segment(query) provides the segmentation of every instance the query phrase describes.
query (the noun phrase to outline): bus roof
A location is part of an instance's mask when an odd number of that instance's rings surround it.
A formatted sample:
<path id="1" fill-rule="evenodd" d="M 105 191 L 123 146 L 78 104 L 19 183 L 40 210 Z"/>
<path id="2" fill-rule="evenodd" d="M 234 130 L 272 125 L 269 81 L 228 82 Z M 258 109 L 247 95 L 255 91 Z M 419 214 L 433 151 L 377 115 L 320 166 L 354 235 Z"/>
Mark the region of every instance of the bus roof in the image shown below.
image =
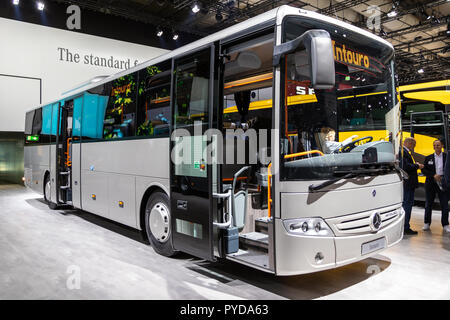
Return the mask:
<path id="1" fill-rule="evenodd" d="M 131 73 L 138 71 L 147 67 L 170 59 L 179 56 L 217 41 L 231 37 L 240 34 L 244 30 L 254 28 L 258 26 L 271 23 L 280 25 L 284 17 L 288 15 L 295 15 L 308 17 L 326 22 L 330 24 L 342 27 L 365 36 L 381 43 L 389 47 L 394 50 L 393 46 L 386 40 L 374 34 L 334 18 L 320 14 L 315 12 L 297 8 L 291 6 L 283 5 L 242 22 L 215 33 L 159 56 L 142 63 L 134 67 L 111 75 L 97 82 L 85 85 L 85 86 L 70 90 L 67 90 L 65 95 L 57 99 L 53 99 L 47 102 L 42 104 L 37 108 L 70 98 L 75 97 L 83 92 Z"/>

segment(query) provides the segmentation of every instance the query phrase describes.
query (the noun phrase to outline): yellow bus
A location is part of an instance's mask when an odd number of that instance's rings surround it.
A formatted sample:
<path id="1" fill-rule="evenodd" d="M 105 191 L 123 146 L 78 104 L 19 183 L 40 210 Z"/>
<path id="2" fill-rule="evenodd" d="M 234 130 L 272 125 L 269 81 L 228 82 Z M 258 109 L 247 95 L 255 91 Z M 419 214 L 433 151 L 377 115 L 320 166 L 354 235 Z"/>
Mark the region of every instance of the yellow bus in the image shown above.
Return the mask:
<path id="1" fill-rule="evenodd" d="M 438 139 L 442 141 L 446 152 L 448 151 L 449 143 L 449 122 L 450 100 L 450 80 L 437 81 L 429 82 L 400 86 L 399 90 L 401 105 L 401 113 L 403 137 L 413 136 L 416 140 L 416 146 L 414 156 L 416 161 L 423 163 L 425 157 L 434 152 L 432 144 L 434 140 Z M 419 173 L 419 182 L 422 186 L 425 182 L 425 176 Z M 420 200 L 423 196 L 423 188 L 420 188 L 416 198 Z"/>

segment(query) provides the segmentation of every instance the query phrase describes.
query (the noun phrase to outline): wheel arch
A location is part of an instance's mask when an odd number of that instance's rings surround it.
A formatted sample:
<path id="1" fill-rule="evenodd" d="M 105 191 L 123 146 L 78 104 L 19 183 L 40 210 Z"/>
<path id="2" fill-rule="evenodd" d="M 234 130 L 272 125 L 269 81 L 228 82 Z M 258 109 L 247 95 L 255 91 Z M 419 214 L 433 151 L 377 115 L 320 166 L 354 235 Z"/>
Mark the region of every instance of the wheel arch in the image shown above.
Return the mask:
<path id="1" fill-rule="evenodd" d="M 142 197 L 140 204 L 139 210 L 138 229 L 144 231 L 145 231 L 145 210 L 147 202 L 149 198 L 152 194 L 156 192 L 160 192 L 165 193 L 170 199 L 170 194 L 168 188 L 163 185 L 159 183 L 153 183 L 147 188 Z"/>
<path id="2" fill-rule="evenodd" d="M 45 188 L 45 181 L 48 176 L 50 180 L 50 171 L 47 169 L 46 168 L 43 172 L 42 181 L 42 193 L 44 196 Z"/>

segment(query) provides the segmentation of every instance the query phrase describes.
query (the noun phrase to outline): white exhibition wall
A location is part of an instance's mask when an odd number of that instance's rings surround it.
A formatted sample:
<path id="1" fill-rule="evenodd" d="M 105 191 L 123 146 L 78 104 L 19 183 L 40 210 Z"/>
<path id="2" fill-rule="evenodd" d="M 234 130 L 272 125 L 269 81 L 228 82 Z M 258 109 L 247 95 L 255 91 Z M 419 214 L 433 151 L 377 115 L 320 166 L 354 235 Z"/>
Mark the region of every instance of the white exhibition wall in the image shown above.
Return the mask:
<path id="1" fill-rule="evenodd" d="M 113 74 L 167 52 L 167 50 L 89 35 L 76 32 L 57 29 L 8 19 L 0 18 L 0 38 L 2 42 L 0 49 L 0 110 L 2 115 L 0 119 L 0 131 L 23 131 L 25 112 L 39 104 L 40 94 L 42 94 L 42 103 L 58 99 L 62 93 L 71 89 L 97 76 Z M 42 92 L 36 92 L 36 86 L 42 83 Z"/>

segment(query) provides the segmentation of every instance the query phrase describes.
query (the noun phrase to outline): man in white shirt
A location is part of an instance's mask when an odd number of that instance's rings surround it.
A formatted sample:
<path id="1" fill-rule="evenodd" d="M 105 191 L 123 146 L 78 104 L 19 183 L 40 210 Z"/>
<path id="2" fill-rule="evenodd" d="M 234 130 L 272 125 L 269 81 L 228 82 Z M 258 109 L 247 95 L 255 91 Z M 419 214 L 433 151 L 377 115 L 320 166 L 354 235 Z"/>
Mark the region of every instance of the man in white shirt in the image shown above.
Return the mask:
<path id="1" fill-rule="evenodd" d="M 442 185 L 444 173 L 444 168 L 446 161 L 446 154 L 442 152 L 442 144 L 439 140 L 433 141 L 433 146 L 435 153 L 426 157 L 424 163 L 424 167 L 421 172 L 426 175 L 425 189 L 426 193 L 425 215 L 423 231 L 430 230 L 430 228 L 432 217 L 432 208 L 436 194 L 438 195 L 442 213 L 441 222 L 445 232 L 450 232 L 450 229 L 448 219 L 448 196 Z"/>

